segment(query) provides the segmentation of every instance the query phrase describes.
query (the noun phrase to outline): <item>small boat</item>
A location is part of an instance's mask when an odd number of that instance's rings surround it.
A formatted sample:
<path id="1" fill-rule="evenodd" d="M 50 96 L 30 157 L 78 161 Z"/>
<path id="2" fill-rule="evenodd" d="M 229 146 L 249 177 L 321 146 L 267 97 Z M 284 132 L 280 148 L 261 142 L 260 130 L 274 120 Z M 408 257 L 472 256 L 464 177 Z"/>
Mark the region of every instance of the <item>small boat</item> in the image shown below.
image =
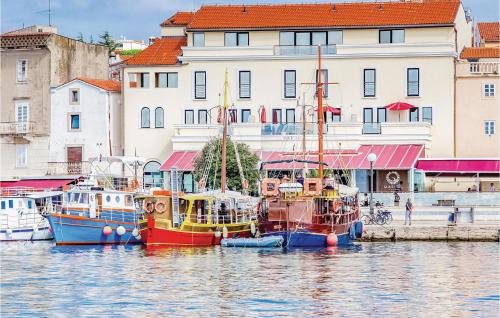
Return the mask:
<path id="1" fill-rule="evenodd" d="M 60 202 L 63 192 L 61 191 L 47 191 L 21 190 L 12 188 L 2 191 L 2 195 L 0 199 L 0 241 L 20 241 L 51 240 L 53 237 L 50 231 L 48 222 L 45 216 L 50 210 L 53 202 Z"/>
<path id="2" fill-rule="evenodd" d="M 284 242 L 283 236 L 264 236 L 266 237 L 252 238 L 229 238 L 221 240 L 221 246 L 226 247 L 258 247 L 265 248 L 282 247 Z"/>

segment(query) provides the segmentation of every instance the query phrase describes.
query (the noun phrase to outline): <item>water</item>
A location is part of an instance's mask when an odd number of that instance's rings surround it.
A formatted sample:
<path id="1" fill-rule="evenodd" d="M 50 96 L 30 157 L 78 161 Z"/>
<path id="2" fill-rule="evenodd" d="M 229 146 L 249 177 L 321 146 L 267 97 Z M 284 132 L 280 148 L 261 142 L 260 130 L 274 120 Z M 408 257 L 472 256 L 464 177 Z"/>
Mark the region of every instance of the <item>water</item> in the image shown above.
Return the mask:
<path id="1" fill-rule="evenodd" d="M 499 243 L 460 243 L 432 242 L 364 243 L 348 249 L 280 251 L 282 250 L 204 248 L 145 250 L 142 246 L 57 247 L 51 242 L 23 243 L 1 243 L 1 316 L 72 317 L 86 316 L 127 317 L 185 316 L 190 317 L 272 317 L 281 316 L 304 317 L 360 317 L 369 316 L 438 317 L 498 317 L 500 305 L 499 260 Z"/>

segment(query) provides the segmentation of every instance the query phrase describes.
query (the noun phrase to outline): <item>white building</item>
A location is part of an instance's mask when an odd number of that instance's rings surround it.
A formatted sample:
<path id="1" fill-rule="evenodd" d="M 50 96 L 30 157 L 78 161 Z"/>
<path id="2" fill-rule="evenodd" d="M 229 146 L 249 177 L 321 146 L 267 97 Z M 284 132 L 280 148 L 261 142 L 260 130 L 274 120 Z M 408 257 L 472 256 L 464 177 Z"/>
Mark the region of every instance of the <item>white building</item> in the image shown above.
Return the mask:
<path id="1" fill-rule="evenodd" d="M 343 149 L 360 156 L 358 149 L 377 149 L 380 159 L 374 167 L 380 172 L 376 177 L 377 188 L 385 188 L 388 172 L 397 171 L 406 180 L 404 188 L 414 185 L 408 171 L 419 156 L 453 157 L 455 127 L 453 119 L 455 109 L 454 88 L 454 63 L 463 47 L 472 45 L 472 24 L 459 1 L 431 0 L 384 3 L 301 4 L 204 6 L 195 12 L 179 12 L 162 23 L 161 38 L 141 53 L 127 61 L 124 70 L 124 142 L 126 155 L 138 154 L 149 159 L 145 174 L 162 174 L 157 170 L 163 162 L 165 169 L 194 157 L 186 152 L 197 152 L 213 136 L 219 134 L 220 127 L 217 121 L 217 106 L 221 104 L 225 70 L 229 71 L 232 140 L 246 143 L 265 158 L 276 157 L 268 152 L 281 153 L 302 150 L 302 122 L 306 121 L 306 144 L 309 151 L 317 151 L 315 82 L 317 69 L 317 45 L 322 47 L 322 67 L 323 79 L 333 83 L 326 88 L 324 104 L 339 109 L 340 115 L 326 113 L 325 148 L 333 153 Z M 345 167 L 351 171 L 352 179 L 363 185 L 367 183 L 366 162 L 350 157 L 344 160 L 354 163 Z M 385 106 L 400 101 L 416 106 L 412 110 L 388 111 Z M 259 122 L 263 109 L 266 114 L 266 124 Z M 193 165 L 183 163 L 187 172 Z M 302 105 L 307 105 L 305 118 Z"/>
<path id="2" fill-rule="evenodd" d="M 122 127 L 121 88 L 120 83 L 115 81 L 84 78 L 76 78 L 51 90 L 51 102 L 50 162 L 48 174 L 56 175 L 84 174 L 89 172 L 88 159 L 99 155 L 108 156 L 123 154 L 122 139 Z"/>

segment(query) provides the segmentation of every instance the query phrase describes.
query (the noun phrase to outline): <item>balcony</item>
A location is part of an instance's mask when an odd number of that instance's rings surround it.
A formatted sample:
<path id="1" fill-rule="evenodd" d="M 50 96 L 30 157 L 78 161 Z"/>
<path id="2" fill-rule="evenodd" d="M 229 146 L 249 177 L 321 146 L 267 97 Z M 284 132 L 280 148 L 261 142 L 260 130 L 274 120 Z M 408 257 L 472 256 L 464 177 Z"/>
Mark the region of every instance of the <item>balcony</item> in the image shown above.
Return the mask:
<path id="1" fill-rule="evenodd" d="M 33 133 L 34 129 L 34 123 L 32 122 L 1 122 L 0 125 L 0 135 L 24 135 Z"/>
<path id="2" fill-rule="evenodd" d="M 318 55 L 318 47 L 314 45 L 300 45 L 296 46 L 286 45 L 275 45 L 274 48 L 274 55 L 283 56 L 290 56 L 313 55 Z M 321 45 L 321 55 L 331 55 L 336 54 L 337 50 L 335 45 Z"/>
<path id="3" fill-rule="evenodd" d="M 381 123 L 363 123 L 362 133 L 365 134 L 381 134 Z"/>
<path id="4" fill-rule="evenodd" d="M 500 62 L 461 62 L 456 64 L 457 72 L 457 76 L 487 76 L 494 75 L 498 76 L 500 67 L 499 66 Z"/>
<path id="5" fill-rule="evenodd" d="M 91 170 L 91 166 L 89 162 L 85 161 L 81 162 L 48 162 L 47 175 L 86 175 L 90 174 Z"/>

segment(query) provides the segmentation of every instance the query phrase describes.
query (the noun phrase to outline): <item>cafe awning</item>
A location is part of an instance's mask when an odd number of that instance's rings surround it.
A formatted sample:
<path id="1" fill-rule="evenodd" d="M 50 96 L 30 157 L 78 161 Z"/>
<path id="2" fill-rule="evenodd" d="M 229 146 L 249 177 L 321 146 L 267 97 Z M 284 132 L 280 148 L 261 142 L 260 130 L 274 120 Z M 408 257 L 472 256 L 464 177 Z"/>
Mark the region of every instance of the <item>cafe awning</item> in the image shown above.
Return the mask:
<path id="1" fill-rule="evenodd" d="M 500 159 L 461 159 L 458 158 L 454 159 L 419 159 L 416 167 L 418 170 L 422 170 L 428 173 L 443 173 L 450 174 L 448 173 L 469 174 L 473 173 L 475 174 L 479 173 L 490 174 L 500 174 Z"/>
<path id="2" fill-rule="evenodd" d="M 2 182 L 1 187 L 8 188 L 23 188 L 46 189 L 58 189 L 62 187 L 75 181 L 75 179 L 24 179 L 13 182 L 9 182 L 7 185 Z"/>
<path id="3" fill-rule="evenodd" d="M 163 164 L 160 168 L 161 171 L 168 171 L 173 168 L 177 168 L 180 171 L 194 171 L 194 161 L 198 153 L 197 151 L 174 151 L 169 157 Z"/>

